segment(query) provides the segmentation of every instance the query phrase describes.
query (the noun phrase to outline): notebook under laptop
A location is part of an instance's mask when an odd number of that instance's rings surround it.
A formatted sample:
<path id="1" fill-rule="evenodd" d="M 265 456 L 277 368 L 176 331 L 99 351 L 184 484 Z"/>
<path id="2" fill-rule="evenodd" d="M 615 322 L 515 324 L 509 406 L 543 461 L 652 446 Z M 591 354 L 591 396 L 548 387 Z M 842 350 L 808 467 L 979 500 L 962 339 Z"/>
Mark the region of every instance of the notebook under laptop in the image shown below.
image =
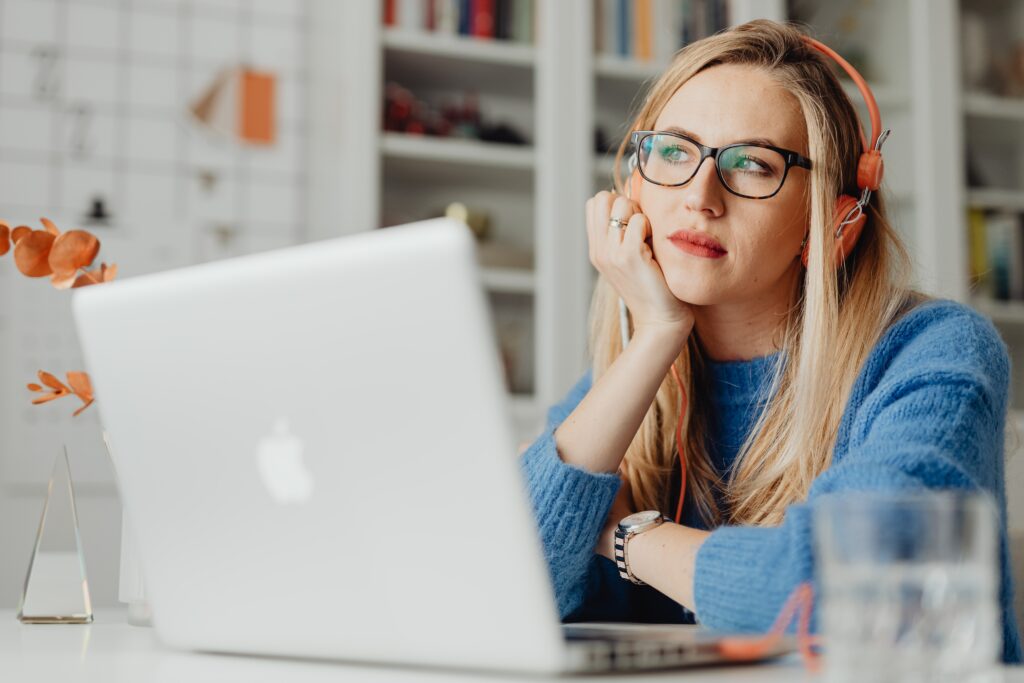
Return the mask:
<path id="1" fill-rule="evenodd" d="M 103 425 L 108 434 L 122 499 L 135 535 L 157 635 L 170 646 L 195 650 L 425 665 L 550 672 L 662 667 L 719 661 L 717 639 L 692 627 L 579 627 L 563 632 L 519 469 L 498 355 L 469 230 L 457 222 L 439 219 L 75 290 L 73 309 Z"/>

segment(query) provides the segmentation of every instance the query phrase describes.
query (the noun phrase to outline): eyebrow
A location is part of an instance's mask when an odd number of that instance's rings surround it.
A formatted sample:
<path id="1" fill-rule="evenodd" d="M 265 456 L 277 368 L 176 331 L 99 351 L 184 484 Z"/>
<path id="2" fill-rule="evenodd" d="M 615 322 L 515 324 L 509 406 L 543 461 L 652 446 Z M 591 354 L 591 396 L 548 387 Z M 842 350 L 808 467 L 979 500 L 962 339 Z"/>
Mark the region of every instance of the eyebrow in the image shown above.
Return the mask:
<path id="1" fill-rule="evenodd" d="M 767 138 L 749 138 L 738 140 L 727 144 L 750 144 L 763 145 L 773 147 L 782 147 L 771 140 Z M 667 132 L 676 133 L 691 138 L 700 142 L 699 136 L 693 132 L 677 127 L 674 126 L 663 129 Z"/>

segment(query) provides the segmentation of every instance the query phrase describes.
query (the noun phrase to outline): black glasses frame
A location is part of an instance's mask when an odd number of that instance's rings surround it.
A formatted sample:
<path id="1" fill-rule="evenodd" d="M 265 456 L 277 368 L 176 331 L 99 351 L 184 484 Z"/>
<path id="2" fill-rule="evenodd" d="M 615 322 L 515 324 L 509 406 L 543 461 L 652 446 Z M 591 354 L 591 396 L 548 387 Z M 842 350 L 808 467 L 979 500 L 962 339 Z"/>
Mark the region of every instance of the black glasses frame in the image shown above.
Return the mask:
<path id="1" fill-rule="evenodd" d="M 810 170 L 813 162 L 794 151 L 768 145 L 739 142 L 716 148 L 704 145 L 689 137 L 678 133 L 664 131 L 642 130 L 631 132 L 631 143 L 634 147 L 635 167 L 644 179 L 653 184 L 665 187 L 679 187 L 688 184 L 698 172 L 705 159 L 713 157 L 716 173 L 720 182 L 725 189 L 736 196 L 753 199 L 768 199 L 775 196 L 782 188 L 788 175 L 789 169 L 794 166 Z M 722 174 L 718 162 L 720 155 L 727 150 L 738 147 L 755 147 L 770 150 L 782 155 L 785 161 L 785 167 L 783 177 L 775 191 L 768 195 L 758 196 L 744 195 L 730 188 Z M 684 181 L 670 184 L 657 182 L 646 176 L 641 163 L 640 154 L 643 141 L 654 135 L 663 135 L 681 139 L 697 147 L 700 151 L 701 157 L 691 176 Z"/>

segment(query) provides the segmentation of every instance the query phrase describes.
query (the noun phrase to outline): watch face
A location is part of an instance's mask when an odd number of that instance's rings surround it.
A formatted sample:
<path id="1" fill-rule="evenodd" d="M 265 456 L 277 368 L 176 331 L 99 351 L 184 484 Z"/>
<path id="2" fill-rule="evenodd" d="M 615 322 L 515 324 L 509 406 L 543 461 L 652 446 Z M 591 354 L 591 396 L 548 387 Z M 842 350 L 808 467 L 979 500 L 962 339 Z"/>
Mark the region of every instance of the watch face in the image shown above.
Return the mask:
<path id="1" fill-rule="evenodd" d="M 645 525 L 655 521 L 661 518 L 661 512 L 654 510 L 648 510 L 635 513 L 628 516 L 621 520 L 620 525 L 624 527 L 629 528 Z"/>

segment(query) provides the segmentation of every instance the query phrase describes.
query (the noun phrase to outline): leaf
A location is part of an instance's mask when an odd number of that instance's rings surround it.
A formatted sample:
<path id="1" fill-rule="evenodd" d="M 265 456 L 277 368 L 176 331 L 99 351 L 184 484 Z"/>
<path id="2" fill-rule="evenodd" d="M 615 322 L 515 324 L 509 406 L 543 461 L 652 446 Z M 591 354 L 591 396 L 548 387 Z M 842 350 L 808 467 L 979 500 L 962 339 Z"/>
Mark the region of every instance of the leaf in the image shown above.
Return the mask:
<path id="1" fill-rule="evenodd" d="M 93 403 L 94 401 L 92 398 L 79 408 L 72 414 L 72 417 L 76 417 Z"/>
<path id="2" fill-rule="evenodd" d="M 73 278 L 74 273 L 81 268 L 85 268 L 91 265 L 100 249 L 100 241 L 89 232 L 81 230 L 72 230 L 58 236 L 53 243 L 49 253 L 49 264 L 54 273 L 61 273 L 63 279 Z"/>
<path id="3" fill-rule="evenodd" d="M 88 374 L 84 372 L 67 372 L 67 379 L 72 391 L 84 401 L 91 401 L 93 397 L 93 390 L 91 385 L 91 381 Z"/>
<path id="4" fill-rule="evenodd" d="M 14 228 L 11 232 L 11 240 L 16 244 L 21 239 L 26 236 L 32 233 L 33 231 L 30 227 L 26 226 L 21 226 Z"/>
<path id="5" fill-rule="evenodd" d="M 47 232 L 55 236 L 59 236 L 61 233 L 55 224 L 47 218 L 43 217 L 40 220 Z"/>
<path id="6" fill-rule="evenodd" d="M 54 392 L 52 393 L 48 393 L 36 398 L 32 399 L 32 405 L 38 405 L 57 399 L 67 394 L 65 393 Z"/>
<path id="7" fill-rule="evenodd" d="M 14 253 L 15 264 L 23 274 L 29 277 L 43 277 L 49 275 L 52 271 L 48 262 L 48 255 L 55 238 L 51 233 L 43 231 L 33 231 L 28 235 L 23 237 L 16 242 Z"/>
<path id="8" fill-rule="evenodd" d="M 71 288 L 76 288 L 98 284 L 101 283 L 91 271 L 87 271 L 80 273 Z"/>
<path id="9" fill-rule="evenodd" d="M 51 283 L 57 290 L 71 289 L 78 276 L 77 271 L 72 271 L 69 273 L 53 273 L 51 277 Z"/>
<path id="10" fill-rule="evenodd" d="M 28 383 L 27 386 L 28 390 L 35 392 L 43 391 L 43 387 L 38 384 L 32 383 Z"/>
<path id="11" fill-rule="evenodd" d="M 4 255 L 10 250 L 10 230 L 9 226 L 6 222 L 0 221 L 0 256 Z"/>
<path id="12" fill-rule="evenodd" d="M 51 374 L 42 370 L 38 370 L 38 375 L 43 384 L 49 387 L 67 393 L 71 390 L 61 382 L 58 378 Z"/>
<path id="13" fill-rule="evenodd" d="M 101 264 L 101 269 L 103 282 L 109 282 L 113 281 L 116 277 L 118 270 L 117 264 L 112 264 L 108 266 L 105 264 Z"/>

